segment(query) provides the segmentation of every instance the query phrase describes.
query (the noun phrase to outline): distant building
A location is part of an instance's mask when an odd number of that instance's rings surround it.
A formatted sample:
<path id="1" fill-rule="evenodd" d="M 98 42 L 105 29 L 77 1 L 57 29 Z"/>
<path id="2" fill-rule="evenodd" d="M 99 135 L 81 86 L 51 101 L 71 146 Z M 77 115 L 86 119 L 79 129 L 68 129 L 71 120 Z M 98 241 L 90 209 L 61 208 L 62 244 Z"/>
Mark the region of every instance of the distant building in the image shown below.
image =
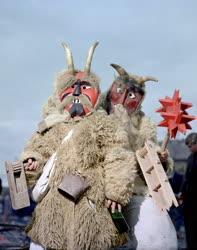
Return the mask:
<path id="1" fill-rule="evenodd" d="M 178 173 L 183 174 L 185 173 L 187 163 L 187 159 L 190 153 L 189 149 L 188 148 L 185 144 L 185 143 L 184 139 L 180 140 L 170 140 L 170 141 L 168 145 L 168 149 L 170 152 L 170 154 L 174 161 L 175 165 L 175 169 Z"/>

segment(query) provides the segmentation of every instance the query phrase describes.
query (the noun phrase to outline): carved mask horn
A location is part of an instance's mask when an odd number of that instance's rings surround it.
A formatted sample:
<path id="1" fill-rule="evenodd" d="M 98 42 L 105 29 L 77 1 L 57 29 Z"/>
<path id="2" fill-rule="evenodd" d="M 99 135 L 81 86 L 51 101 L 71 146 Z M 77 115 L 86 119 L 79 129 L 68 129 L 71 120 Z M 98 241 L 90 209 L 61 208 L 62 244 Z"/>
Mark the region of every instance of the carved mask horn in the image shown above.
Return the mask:
<path id="1" fill-rule="evenodd" d="M 143 86 L 143 84 L 144 86 L 146 81 L 151 81 L 158 82 L 158 79 L 155 78 L 150 76 L 146 76 L 144 77 L 139 77 L 138 83 Z"/>
<path id="2" fill-rule="evenodd" d="M 144 86 L 146 81 L 153 81 L 158 82 L 158 79 L 155 78 L 150 76 L 140 77 L 135 75 L 129 74 L 126 72 L 124 68 L 116 64 L 111 64 L 112 67 L 118 72 L 120 76 L 127 78 L 128 77 L 129 79 L 133 79 L 135 81 L 140 85 L 143 87 Z"/>
<path id="3" fill-rule="evenodd" d="M 73 75 L 74 75 L 75 69 L 74 70 L 74 65 L 72 53 L 70 48 L 67 44 L 63 42 L 62 45 L 64 48 L 66 52 L 67 61 L 68 67 L 68 71 Z"/>
<path id="4" fill-rule="evenodd" d="M 90 48 L 88 54 L 85 67 L 84 70 L 85 72 L 89 74 L 90 72 L 91 66 L 93 55 L 95 49 L 99 43 L 100 42 L 95 42 Z"/>
<path id="5" fill-rule="evenodd" d="M 125 70 L 124 68 L 116 64 L 110 64 L 118 73 L 120 76 L 125 77 L 129 77 L 129 75 Z"/>

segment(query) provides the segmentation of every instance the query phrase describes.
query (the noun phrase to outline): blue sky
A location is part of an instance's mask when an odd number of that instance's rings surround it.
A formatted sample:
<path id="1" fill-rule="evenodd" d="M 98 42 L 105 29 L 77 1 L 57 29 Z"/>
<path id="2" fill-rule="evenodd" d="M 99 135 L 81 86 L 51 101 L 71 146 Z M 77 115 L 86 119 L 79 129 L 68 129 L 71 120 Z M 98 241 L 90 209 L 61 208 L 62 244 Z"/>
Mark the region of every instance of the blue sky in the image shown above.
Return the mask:
<path id="1" fill-rule="evenodd" d="M 1 176 L 5 176 L 4 165 L 5 160 L 16 160 L 41 118 L 41 109 L 53 89 L 53 83 L 56 73 L 66 67 L 65 53 L 61 45 L 62 41 L 68 42 L 72 50 L 76 67 L 83 70 L 88 49 L 93 42 L 99 41 L 100 43 L 95 52 L 92 66 L 92 70 L 101 77 L 101 89 L 106 90 L 114 79 L 114 70 L 110 67 L 110 63 L 117 63 L 125 67 L 128 72 L 140 75 L 149 75 L 159 78 L 159 83 L 148 82 L 146 98 L 143 105 L 143 110 L 157 123 L 163 119 L 154 111 L 160 106 L 158 99 L 168 96 L 172 96 L 175 89 L 180 89 L 183 101 L 192 102 L 194 107 L 187 111 L 192 115 L 197 115 L 196 80 L 197 50 L 197 17 L 196 13 L 197 1 L 170 0 L 162 1 L 151 0 L 93 1 L 82 0 L 84 1 L 20 0 L 15 1 L 3 0 L 0 3 L 0 82 L 1 86 L 0 101 L 1 118 L 0 123 L 0 148 Z M 165 128 L 158 128 L 158 135 L 159 139 L 163 138 L 166 132 Z M 197 131 L 197 125 L 195 121 L 191 123 L 193 131 Z M 177 138 L 185 138 L 181 134 Z"/>

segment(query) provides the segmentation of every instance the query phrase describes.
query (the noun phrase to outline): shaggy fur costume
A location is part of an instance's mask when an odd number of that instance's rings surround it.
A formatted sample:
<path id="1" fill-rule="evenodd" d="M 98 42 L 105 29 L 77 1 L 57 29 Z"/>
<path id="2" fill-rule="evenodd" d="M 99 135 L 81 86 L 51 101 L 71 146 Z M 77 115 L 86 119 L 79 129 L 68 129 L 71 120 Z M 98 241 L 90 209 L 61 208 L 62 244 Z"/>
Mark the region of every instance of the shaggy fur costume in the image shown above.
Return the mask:
<path id="1" fill-rule="evenodd" d="M 158 144 L 157 139 L 157 131 L 156 124 L 153 123 L 149 117 L 145 116 L 145 115 L 140 109 L 137 113 L 132 116 L 131 117 L 131 124 L 133 124 L 129 127 L 132 129 L 132 138 L 130 135 L 130 144 L 133 151 L 134 152 L 136 152 L 136 150 L 141 149 L 144 145 L 146 140 L 151 140 L 157 144 Z M 145 183 L 144 178 L 142 174 L 140 169 L 138 176 L 135 181 L 135 184 L 134 193 L 138 195 L 147 194 L 149 194 L 148 191 L 147 185 Z M 173 168 L 173 161 L 169 156 L 166 163 L 166 167 L 167 175 L 168 173 L 169 175 Z M 159 146 L 158 146 L 157 151 L 158 149 L 158 153 L 161 150 Z M 134 140 L 133 141 L 134 134 L 136 135 L 136 139 Z"/>
<path id="2" fill-rule="evenodd" d="M 134 113 L 129 116 L 126 116 L 125 113 L 126 111 L 122 105 L 116 105 L 115 112 L 115 114 L 110 114 L 110 116 L 112 115 L 116 117 L 116 119 L 121 121 L 123 126 L 127 132 L 129 139 L 130 149 L 135 153 L 137 149 L 141 149 L 143 148 L 146 141 L 146 140 L 150 140 L 157 144 L 158 145 L 157 136 L 157 128 L 155 123 L 148 117 L 147 117 L 141 109 L 141 105 Z M 149 195 L 148 188 L 139 165 L 137 163 L 138 167 L 137 176 L 135 180 L 134 193 L 134 194 L 139 195 Z M 168 175 L 170 175 L 173 169 L 174 165 L 173 161 L 171 157 L 168 157 L 167 162 L 165 165 L 165 171 L 166 169 Z M 106 103 L 106 98 L 107 92 L 102 94 L 100 104 L 100 109 L 106 109 L 107 104 Z M 162 149 L 158 146 L 157 150 L 158 152 Z"/>
<path id="3" fill-rule="evenodd" d="M 124 126 L 126 131 L 129 136 L 130 149 L 134 152 L 139 149 L 143 148 L 144 145 L 146 140 L 150 140 L 157 144 L 158 144 L 157 139 L 157 131 L 156 126 L 151 120 L 149 117 L 145 116 L 144 112 L 140 110 L 138 110 L 130 116 L 129 117 L 129 118 L 124 115 L 121 115 L 126 112 L 122 105 L 116 105 L 119 106 L 116 108 L 115 115 L 117 120 L 118 118 L 122 121 L 122 125 Z M 136 179 L 135 178 L 134 194 L 139 195 L 149 195 L 148 190 L 148 188 L 146 184 L 141 170 L 139 166 L 138 167 L 138 173 Z M 169 156 L 166 165 L 167 175 L 168 173 L 169 175 L 173 168 L 173 161 Z M 157 150 L 160 151 L 160 147 L 158 146 Z M 124 116 L 126 119 L 123 119 Z"/>
<path id="4" fill-rule="evenodd" d="M 21 159 L 34 158 L 38 160 L 40 168 L 36 173 L 32 172 L 26 173 L 30 184 L 34 183 L 49 157 L 57 150 L 57 159 L 54 172 L 50 180 L 50 189 L 44 198 L 37 205 L 32 223 L 27 230 L 31 239 L 45 247 L 55 249 L 80 250 L 105 250 L 115 246 L 122 245 L 126 240 L 124 235 L 119 234 L 104 203 L 106 198 L 116 201 L 124 206 L 129 202 L 133 192 L 133 185 L 136 174 L 136 161 L 132 152 L 131 153 L 127 132 L 114 117 L 108 116 L 102 112 L 96 112 L 76 123 L 72 118 L 66 123 L 59 121 L 43 133 L 36 133 L 28 144 L 23 153 Z M 58 192 L 58 187 L 61 182 L 64 175 L 69 173 L 74 174 L 78 174 L 86 179 L 90 187 L 77 203 L 71 201 Z M 60 144 L 65 135 L 72 128 L 75 130 L 70 140 Z"/>

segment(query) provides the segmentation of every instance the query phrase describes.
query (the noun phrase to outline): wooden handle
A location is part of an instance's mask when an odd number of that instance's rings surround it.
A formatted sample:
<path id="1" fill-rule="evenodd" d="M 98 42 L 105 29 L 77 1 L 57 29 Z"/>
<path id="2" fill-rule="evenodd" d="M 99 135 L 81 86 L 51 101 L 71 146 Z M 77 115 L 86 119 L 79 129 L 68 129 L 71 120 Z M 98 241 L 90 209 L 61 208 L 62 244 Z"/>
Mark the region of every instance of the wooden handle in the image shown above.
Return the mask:
<path id="1" fill-rule="evenodd" d="M 165 151 L 166 148 L 170 138 L 170 134 L 169 131 L 168 131 L 163 141 L 161 148 L 162 151 Z"/>

